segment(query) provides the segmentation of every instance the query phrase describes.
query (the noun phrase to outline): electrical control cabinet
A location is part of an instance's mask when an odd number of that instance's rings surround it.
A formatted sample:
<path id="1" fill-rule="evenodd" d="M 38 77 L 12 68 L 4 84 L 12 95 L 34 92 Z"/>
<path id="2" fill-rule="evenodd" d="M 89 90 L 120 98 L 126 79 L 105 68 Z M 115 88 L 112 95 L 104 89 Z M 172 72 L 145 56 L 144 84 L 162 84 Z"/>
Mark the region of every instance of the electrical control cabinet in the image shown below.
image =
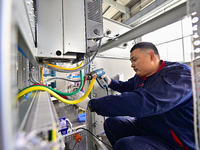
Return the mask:
<path id="1" fill-rule="evenodd" d="M 63 2 L 63 13 L 63 30 L 64 36 L 63 34 L 64 40 L 64 54 L 67 54 L 68 52 L 85 53 L 86 53 L 86 38 L 85 33 L 86 35 L 85 28 L 85 20 L 84 5 L 84 1 L 82 0 L 76 0 L 72 1 L 70 0 L 66 0 L 64 1 Z M 78 19 L 73 19 L 76 18 Z"/>
<path id="2" fill-rule="evenodd" d="M 37 8 L 37 20 L 38 24 L 37 33 L 37 54 L 35 54 L 39 57 L 57 57 L 56 52 L 59 51 L 63 53 L 63 40 L 62 31 L 63 33 L 62 26 L 62 0 L 41 0 L 43 1 L 38 1 L 36 2 Z"/>
<path id="3" fill-rule="evenodd" d="M 90 1 L 92 0 L 86 0 L 85 2 L 85 6 L 86 24 L 86 30 L 87 42 L 86 40 L 87 46 L 87 52 L 95 51 L 97 48 L 96 39 L 103 37 L 103 24 L 102 7 L 102 0 L 96 0 Z"/>
<path id="4" fill-rule="evenodd" d="M 41 1 L 37 1 L 37 14 L 38 30 L 37 35 L 38 33 L 38 46 L 37 57 L 42 58 L 56 58 L 73 60 L 76 59 L 83 59 L 85 53 L 97 50 L 97 45 L 96 41 L 102 37 L 103 37 L 103 30 L 102 5 L 102 0 L 97 0 L 93 1 L 89 0 L 43 0 Z"/>

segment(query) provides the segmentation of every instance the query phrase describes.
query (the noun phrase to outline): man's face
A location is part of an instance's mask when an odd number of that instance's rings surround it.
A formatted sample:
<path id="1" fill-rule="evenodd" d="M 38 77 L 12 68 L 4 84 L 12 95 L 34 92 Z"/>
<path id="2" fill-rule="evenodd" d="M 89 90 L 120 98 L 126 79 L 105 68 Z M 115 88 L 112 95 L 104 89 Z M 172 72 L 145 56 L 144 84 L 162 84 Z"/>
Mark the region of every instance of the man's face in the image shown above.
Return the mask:
<path id="1" fill-rule="evenodd" d="M 151 74 L 151 69 L 152 61 L 150 52 L 153 52 L 151 51 L 143 51 L 138 48 L 136 49 L 130 53 L 130 56 L 131 66 L 134 70 L 138 76 L 149 76 L 147 75 Z"/>

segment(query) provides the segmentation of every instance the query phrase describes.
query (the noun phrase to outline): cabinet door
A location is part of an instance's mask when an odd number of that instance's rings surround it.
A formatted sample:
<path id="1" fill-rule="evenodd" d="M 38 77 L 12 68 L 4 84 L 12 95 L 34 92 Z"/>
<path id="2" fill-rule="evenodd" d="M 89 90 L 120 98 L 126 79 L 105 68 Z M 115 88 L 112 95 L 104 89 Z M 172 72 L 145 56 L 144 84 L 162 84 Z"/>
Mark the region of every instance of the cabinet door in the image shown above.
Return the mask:
<path id="1" fill-rule="evenodd" d="M 64 35 L 64 53 L 71 52 L 82 53 L 86 53 L 86 46 L 85 23 L 85 15 L 84 4 L 84 0 L 63 0 L 63 9 Z"/>
<path id="2" fill-rule="evenodd" d="M 37 35 L 38 33 L 38 40 L 37 38 L 38 44 L 38 49 L 37 56 L 40 57 L 55 57 L 62 56 L 63 52 L 63 40 L 62 17 L 62 0 L 40 0 L 36 2 L 37 6 L 37 14 L 38 30 Z M 59 53 L 55 53 L 59 51 L 61 52 L 60 55 L 58 55 Z"/>

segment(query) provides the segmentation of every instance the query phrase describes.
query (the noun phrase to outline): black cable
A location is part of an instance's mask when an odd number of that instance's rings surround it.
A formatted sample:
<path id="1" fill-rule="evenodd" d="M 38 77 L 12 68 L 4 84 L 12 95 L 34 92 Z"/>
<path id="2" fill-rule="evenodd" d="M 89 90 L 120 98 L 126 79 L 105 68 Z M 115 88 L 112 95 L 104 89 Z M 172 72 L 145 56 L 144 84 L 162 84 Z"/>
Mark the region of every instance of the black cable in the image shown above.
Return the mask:
<path id="1" fill-rule="evenodd" d="M 76 141 L 72 149 L 73 150 L 74 150 L 75 147 L 77 143 Z"/>
<path id="2" fill-rule="evenodd" d="M 113 149 L 111 146 L 100 139 L 90 131 L 88 129 L 84 128 L 77 128 L 76 131 L 80 129 L 86 130 L 88 132 L 94 137 L 98 140 L 100 141 L 110 148 Z"/>
<path id="3" fill-rule="evenodd" d="M 29 81 L 34 84 L 38 84 L 36 82 L 32 81 L 31 77 L 30 79 L 29 77 Z"/>
<path id="4" fill-rule="evenodd" d="M 33 78 L 32 71 L 33 66 L 34 65 L 30 64 L 29 69 L 29 78 L 32 83 L 37 84 L 35 83 L 39 83 L 41 82 L 37 81 Z"/>
<path id="5" fill-rule="evenodd" d="M 29 78 L 30 82 L 35 83 L 33 84 L 37 84 L 39 83 L 35 80 L 34 79 L 31 72 L 29 74 Z"/>
<path id="6" fill-rule="evenodd" d="M 107 97 L 108 95 L 108 87 L 106 87 Z"/>

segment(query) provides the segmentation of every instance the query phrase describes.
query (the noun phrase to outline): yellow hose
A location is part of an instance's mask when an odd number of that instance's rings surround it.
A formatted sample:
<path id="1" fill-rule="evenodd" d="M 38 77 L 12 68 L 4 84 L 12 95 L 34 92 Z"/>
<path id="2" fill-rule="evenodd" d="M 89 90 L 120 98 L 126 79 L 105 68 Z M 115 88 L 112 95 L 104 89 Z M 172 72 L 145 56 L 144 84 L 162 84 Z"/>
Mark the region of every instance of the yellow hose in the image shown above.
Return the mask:
<path id="1" fill-rule="evenodd" d="M 43 63 L 49 66 L 60 69 L 65 70 L 75 70 L 81 67 L 83 63 L 83 61 L 78 67 L 74 68 L 65 68 L 58 66 L 48 63 L 47 63 L 43 61 Z"/>
<path id="2" fill-rule="evenodd" d="M 53 128 L 52 131 L 52 141 L 54 141 L 55 142 L 57 138 L 56 132 L 56 128 Z"/>
<path id="3" fill-rule="evenodd" d="M 51 139 L 55 144 L 56 142 L 57 138 L 57 134 L 55 124 L 54 122 L 53 125 L 51 126 L 53 126 Z M 55 145 L 52 147 L 52 150 L 56 150 L 57 148 L 57 146 Z"/>
<path id="4" fill-rule="evenodd" d="M 41 72 L 42 84 L 44 84 L 44 80 L 43 75 L 44 71 L 44 67 L 42 67 Z"/>
<path id="5" fill-rule="evenodd" d="M 72 100 L 67 100 L 63 98 L 51 90 L 45 87 L 39 86 L 30 87 L 20 92 L 17 96 L 17 101 L 15 102 L 18 102 L 20 98 L 21 97 L 26 94 L 32 91 L 40 90 L 42 91 L 46 91 L 48 92 L 53 96 L 62 102 L 68 104 L 75 104 L 79 103 L 85 99 L 86 99 L 87 95 L 88 96 L 92 89 L 96 80 L 96 77 L 98 76 L 95 75 L 92 80 L 88 88 L 88 89 L 84 95 L 79 99 L 71 101 Z"/>

